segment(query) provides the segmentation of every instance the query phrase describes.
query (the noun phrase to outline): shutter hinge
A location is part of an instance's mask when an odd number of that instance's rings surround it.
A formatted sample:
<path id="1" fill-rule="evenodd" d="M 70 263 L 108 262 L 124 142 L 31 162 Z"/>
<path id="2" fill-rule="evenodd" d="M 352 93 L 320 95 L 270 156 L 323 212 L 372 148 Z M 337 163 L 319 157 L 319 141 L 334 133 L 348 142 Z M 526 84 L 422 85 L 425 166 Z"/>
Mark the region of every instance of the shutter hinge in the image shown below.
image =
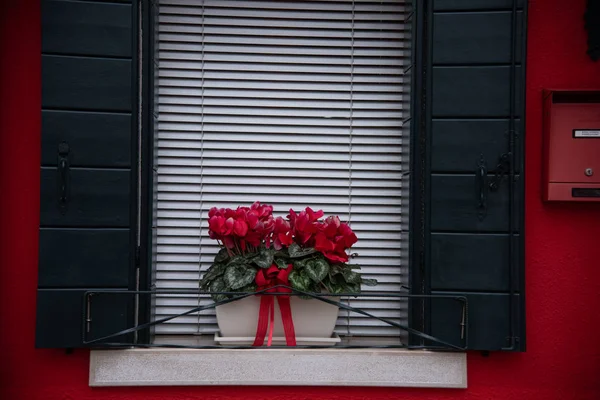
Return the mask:
<path id="1" fill-rule="evenodd" d="M 91 303 L 93 294 L 91 293 L 87 295 L 86 308 L 86 321 L 85 319 L 86 325 L 85 323 L 86 329 L 86 333 L 90 333 L 91 329 L 92 318 L 91 313 Z"/>
<path id="2" fill-rule="evenodd" d="M 520 341 L 520 337 L 518 336 L 507 336 L 506 339 L 509 344 L 509 346 L 505 348 L 501 349 L 510 351 L 514 350 Z"/>
<path id="3" fill-rule="evenodd" d="M 465 339 L 466 317 L 467 312 L 466 308 L 466 304 L 463 304 L 462 311 L 462 315 L 460 324 L 461 330 L 460 338 L 463 340 Z"/>
<path id="4" fill-rule="evenodd" d="M 520 341 L 520 337 L 516 336 L 508 336 L 507 335 L 506 340 L 508 342 L 508 346 L 500 348 L 500 350 L 505 351 L 515 351 L 517 348 L 518 344 Z"/>

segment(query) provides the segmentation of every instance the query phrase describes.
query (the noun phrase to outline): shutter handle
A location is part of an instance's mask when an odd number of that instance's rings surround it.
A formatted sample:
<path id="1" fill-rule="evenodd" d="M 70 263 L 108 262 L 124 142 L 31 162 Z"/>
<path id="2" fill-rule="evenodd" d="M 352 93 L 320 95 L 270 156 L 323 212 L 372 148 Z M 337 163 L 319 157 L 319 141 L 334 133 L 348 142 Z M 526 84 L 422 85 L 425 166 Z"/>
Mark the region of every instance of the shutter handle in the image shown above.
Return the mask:
<path id="1" fill-rule="evenodd" d="M 70 149 L 67 142 L 61 142 L 58 147 L 58 164 L 57 168 L 58 176 L 59 207 L 61 214 L 65 214 L 67 210 L 68 197 L 69 189 L 69 182 L 70 178 L 69 173 L 69 162 L 68 157 Z"/>
<path id="2" fill-rule="evenodd" d="M 483 220 L 487 213 L 487 197 L 489 185 L 487 183 L 487 168 L 485 160 L 482 153 L 476 170 L 476 183 L 478 196 L 477 208 L 479 220 Z"/>

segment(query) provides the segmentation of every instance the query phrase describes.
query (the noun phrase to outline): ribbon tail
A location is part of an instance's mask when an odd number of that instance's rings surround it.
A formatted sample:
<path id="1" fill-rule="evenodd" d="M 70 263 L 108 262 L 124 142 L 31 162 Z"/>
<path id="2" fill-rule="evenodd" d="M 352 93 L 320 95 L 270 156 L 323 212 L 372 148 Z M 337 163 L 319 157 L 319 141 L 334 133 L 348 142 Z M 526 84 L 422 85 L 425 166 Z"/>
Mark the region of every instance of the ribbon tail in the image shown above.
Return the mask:
<path id="1" fill-rule="evenodd" d="M 274 299 L 271 297 L 269 313 L 270 315 L 270 320 L 268 337 L 267 346 L 270 347 L 272 343 L 273 334 L 274 326 L 274 309 L 275 311 L 274 303 Z"/>
<path id="2" fill-rule="evenodd" d="M 285 334 L 286 342 L 287 346 L 296 346 L 296 341 L 295 330 L 293 322 L 290 300 L 290 296 L 277 296 L 277 300 L 279 304 Z"/>
<path id="3" fill-rule="evenodd" d="M 262 346 L 267 332 L 269 314 L 270 306 L 272 302 L 272 296 L 261 296 L 260 306 L 259 311 L 259 315 L 256 332 L 255 338 L 253 346 Z"/>

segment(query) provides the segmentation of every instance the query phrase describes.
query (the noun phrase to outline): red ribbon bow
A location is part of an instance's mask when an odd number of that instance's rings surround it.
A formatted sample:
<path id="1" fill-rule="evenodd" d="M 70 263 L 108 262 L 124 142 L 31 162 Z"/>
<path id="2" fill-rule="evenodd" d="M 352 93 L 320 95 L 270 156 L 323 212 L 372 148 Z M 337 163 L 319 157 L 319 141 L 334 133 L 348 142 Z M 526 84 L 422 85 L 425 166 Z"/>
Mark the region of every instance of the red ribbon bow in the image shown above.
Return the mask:
<path id="1" fill-rule="evenodd" d="M 269 329 L 267 346 L 271 346 L 272 342 L 274 323 L 274 297 L 277 297 L 282 319 L 287 346 L 296 346 L 296 341 L 291 309 L 289 295 L 261 295 L 261 299 L 256 334 L 253 346 L 262 346 L 267 332 L 267 326 Z M 291 289 L 280 287 L 275 288 L 274 286 L 282 285 L 289 286 L 288 276 L 292 269 L 292 264 L 289 264 L 287 269 L 280 269 L 274 264 L 266 270 L 260 269 L 256 276 L 255 281 L 258 286 L 258 292 L 266 289 L 266 293 L 291 293 Z"/>

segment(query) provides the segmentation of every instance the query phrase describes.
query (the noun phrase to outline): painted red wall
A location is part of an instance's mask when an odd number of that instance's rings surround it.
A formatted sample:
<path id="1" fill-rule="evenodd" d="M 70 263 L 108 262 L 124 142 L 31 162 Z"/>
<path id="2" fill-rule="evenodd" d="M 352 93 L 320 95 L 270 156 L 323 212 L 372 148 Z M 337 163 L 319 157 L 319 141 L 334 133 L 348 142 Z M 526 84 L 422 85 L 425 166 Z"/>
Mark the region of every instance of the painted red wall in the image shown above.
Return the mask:
<path id="1" fill-rule="evenodd" d="M 541 151 L 541 88 L 600 88 L 600 63 L 593 63 L 586 55 L 586 39 L 582 18 L 585 0 L 530 0 L 527 100 L 527 123 L 526 254 L 528 351 L 523 354 L 493 354 L 487 359 L 476 353 L 468 355 L 469 388 L 465 390 L 362 388 L 195 387 L 191 388 L 93 388 L 87 387 L 89 351 L 77 351 L 71 356 L 57 350 L 34 350 L 35 301 L 37 272 L 37 232 L 39 213 L 40 83 L 40 0 L 5 0 L 0 3 L 0 376 L 0 399 L 50 400 L 129 399 L 137 400 L 172 399 L 305 399 L 309 398 L 380 399 L 402 398 L 439 399 L 600 399 L 600 339 L 593 329 L 600 318 L 600 204 L 545 205 L 540 201 Z"/>

